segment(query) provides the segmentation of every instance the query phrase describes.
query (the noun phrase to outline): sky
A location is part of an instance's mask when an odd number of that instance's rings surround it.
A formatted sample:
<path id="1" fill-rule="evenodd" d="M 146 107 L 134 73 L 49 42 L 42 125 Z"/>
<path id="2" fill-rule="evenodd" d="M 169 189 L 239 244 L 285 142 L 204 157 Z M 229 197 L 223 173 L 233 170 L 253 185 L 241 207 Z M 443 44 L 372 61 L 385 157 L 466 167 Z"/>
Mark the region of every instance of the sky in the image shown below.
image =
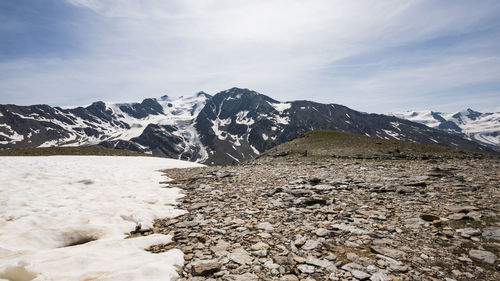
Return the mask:
<path id="1" fill-rule="evenodd" d="M 251 89 L 281 101 L 308 100 L 324 103 L 342 104 L 360 111 L 382 113 L 406 110 L 428 109 L 445 112 L 453 112 L 468 108 L 483 111 L 500 111 L 500 1 L 420 0 L 379 0 L 375 1 L 349 0 L 267 0 L 261 1 L 217 0 L 1 0 L 0 5 L 0 104 L 45 104 L 62 106 L 90 104 L 95 101 L 138 101 L 149 97 L 192 95 L 200 91 L 212 94 L 234 87 Z"/>

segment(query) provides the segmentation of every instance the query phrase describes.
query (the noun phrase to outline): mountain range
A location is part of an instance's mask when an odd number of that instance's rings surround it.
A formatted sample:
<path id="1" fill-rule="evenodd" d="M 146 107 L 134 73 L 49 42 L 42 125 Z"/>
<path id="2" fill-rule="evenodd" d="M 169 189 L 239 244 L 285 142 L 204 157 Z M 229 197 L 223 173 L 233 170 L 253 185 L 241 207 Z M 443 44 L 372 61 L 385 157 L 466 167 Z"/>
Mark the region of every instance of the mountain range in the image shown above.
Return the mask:
<path id="1" fill-rule="evenodd" d="M 0 105 L 0 149 L 31 147 L 95 145 L 110 148 L 120 148 L 149 153 L 156 155 L 211 164 L 224 164 L 237 163 L 254 157 L 258 154 L 308 131 L 318 129 L 326 129 L 342 131 L 384 139 L 393 139 L 444 145 L 473 151 L 490 152 L 494 150 L 476 142 L 415 122 L 386 115 L 363 113 L 338 104 L 324 104 L 308 101 L 279 102 L 267 96 L 247 89 L 233 88 L 211 95 L 201 92 L 193 96 L 173 98 L 165 95 L 159 98 L 148 98 L 141 102 L 117 103 L 97 101 L 88 106 L 66 108 L 43 105 L 22 106 L 12 105 Z"/>
<path id="2" fill-rule="evenodd" d="M 390 114 L 396 117 L 423 124 L 427 126 L 447 132 L 479 143 L 489 147 L 497 151 L 500 151 L 500 112 L 488 113 L 482 113 L 469 108 L 455 113 L 448 113 L 436 112 L 428 110 L 414 111 L 394 112 Z"/>

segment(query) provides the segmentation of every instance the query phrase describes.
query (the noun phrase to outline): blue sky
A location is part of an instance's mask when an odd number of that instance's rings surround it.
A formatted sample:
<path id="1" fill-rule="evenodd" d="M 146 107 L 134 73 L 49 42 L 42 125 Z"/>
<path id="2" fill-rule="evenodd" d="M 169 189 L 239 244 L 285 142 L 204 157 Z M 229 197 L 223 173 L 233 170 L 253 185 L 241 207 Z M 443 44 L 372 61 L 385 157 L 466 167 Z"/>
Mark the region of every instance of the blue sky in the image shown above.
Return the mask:
<path id="1" fill-rule="evenodd" d="M 0 103 L 67 105 L 85 105 L 97 100 L 114 101 L 134 101 L 149 97 L 190 95 L 202 90 L 212 94 L 235 86 L 252 89 L 282 101 L 305 99 L 321 102 L 343 104 L 357 110 L 382 113 L 414 109 L 428 109 L 451 112 L 470 107 L 482 111 L 500 110 L 500 1 L 352 1 L 316 0 L 310 1 L 288 0 L 249 1 L 231 0 L 176 0 L 2 0 L 0 7 Z"/>

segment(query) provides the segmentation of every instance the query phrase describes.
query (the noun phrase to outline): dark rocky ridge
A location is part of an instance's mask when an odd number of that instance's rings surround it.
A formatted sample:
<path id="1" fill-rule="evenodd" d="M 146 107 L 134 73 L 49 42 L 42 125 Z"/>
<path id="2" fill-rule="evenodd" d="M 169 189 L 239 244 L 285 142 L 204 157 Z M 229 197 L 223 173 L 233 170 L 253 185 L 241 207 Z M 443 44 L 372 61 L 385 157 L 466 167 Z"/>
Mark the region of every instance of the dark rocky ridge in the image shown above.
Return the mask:
<path id="1" fill-rule="evenodd" d="M 279 102 L 269 97 L 247 89 L 233 88 L 211 96 L 203 92 L 198 93 L 195 102 L 180 104 L 166 96 L 159 99 L 146 99 L 140 103 L 109 104 L 104 102 L 96 102 L 89 106 L 66 109 L 44 105 L 24 106 L 0 105 L 0 149 L 46 146 L 79 145 L 97 145 L 109 148 L 120 148 L 191 161 L 199 161 L 209 164 L 228 164 L 242 162 L 310 130 L 321 129 L 337 130 L 386 139 L 398 139 L 426 143 L 435 143 L 463 149 L 485 152 L 491 152 L 491 150 L 474 142 L 416 123 L 384 115 L 362 113 L 338 104 L 323 104 L 307 101 Z M 126 131 L 141 131 L 130 138 Z M 162 121 L 177 120 L 180 116 L 185 116 L 177 121 L 167 124 Z M 147 124 L 145 120 L 153 120 Z"/>

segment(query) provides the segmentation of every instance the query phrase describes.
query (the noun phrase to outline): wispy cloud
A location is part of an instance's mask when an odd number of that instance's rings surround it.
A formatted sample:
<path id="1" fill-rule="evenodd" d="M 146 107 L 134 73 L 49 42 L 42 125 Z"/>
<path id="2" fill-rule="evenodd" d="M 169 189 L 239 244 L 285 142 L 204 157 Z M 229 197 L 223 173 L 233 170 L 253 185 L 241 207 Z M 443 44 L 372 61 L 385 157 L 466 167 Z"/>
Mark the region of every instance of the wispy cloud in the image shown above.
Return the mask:
<path id="1" fill-rule="evenodd" d="M 68 104 L 88 103 L 94 100 L 132 100 L 164 94 L 181 95 L 203 90 L 213 93 L 234 86 L 251 88 L 281 100 L 304 99 L 345 104 L 359 110 L 381 112 L 419 107 L 447 111 L 469 106 L 453 102 L 452 88 L 459 92 L 462 87 L 467 87 L 477 99 L 488 96 L 489 101 L 481 107 L 491 107 L 491 92 L 500 92 L 500 88 L 486 90 L 469 86 L 485 83 L 494 84 L 499 81 L 500 50 L 498 51 L 500 27 L 500 7 L 497 1 L 375 1 L 204 1 L 184 0 L 172 1 L 150 0 L 68 0 L 64 6 L 74 12 L 71 31 L 63 40 L 76 45 L 71 53 L 58 51 L 57 45 L 44 55 L 33 56 L 31 52 L 1 59 L 0 72 L 8 74 L 0 77 L 0 102 Z M 61 23 L 56 16 L 53 24 Z"/>

